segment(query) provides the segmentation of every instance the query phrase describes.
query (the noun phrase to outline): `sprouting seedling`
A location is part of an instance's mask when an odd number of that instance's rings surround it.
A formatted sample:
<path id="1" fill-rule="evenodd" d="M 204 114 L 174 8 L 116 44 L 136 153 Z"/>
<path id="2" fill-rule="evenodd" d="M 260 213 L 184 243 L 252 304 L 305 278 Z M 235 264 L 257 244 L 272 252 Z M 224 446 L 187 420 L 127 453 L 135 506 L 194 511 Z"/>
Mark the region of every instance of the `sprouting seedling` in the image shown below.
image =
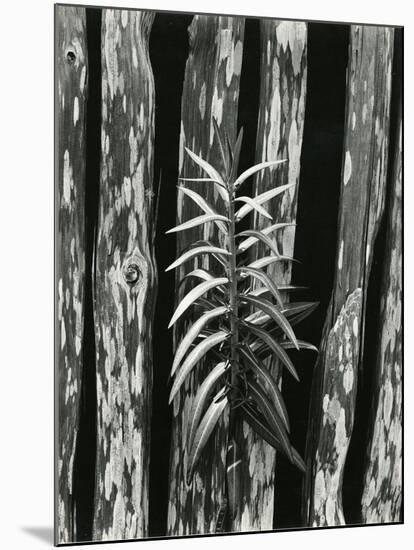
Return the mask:
<path id="1" fill-rule="evenodd" d="M 223 209 L 219 212 L 194 190 L 181 186 L 178 190 L 200 207 L 200 214 L 171 229 L 169 233 L 179 232 L 198 226 L 214 223 L 217 227 L 221 243 L 198 241 L 174 261 L 166 270 L 176 268 L 201 256 L 214 257 L 221 273 L 212 273 L 205 269 L 198 268 L 185 275 L 184 280 L 189 278 L 196 283 L 178 304 L 170 323 L 170 327 L 189 311 L 200 312 L 184 335 L 176 350 L 171 372 L 173 380 L 169 401 L 173 400 L 189 375 L 207 354 L 218 359 L 198 389 L 189 412 L 185 443 L 188 457 L 187 466 L 187 482 L 191 483 L 192 475 L 203 450 L 219 419 L 226 409 L 230 411 L 229 442 L 235 439 L 235 425 L 239 418 L 244 420 L 268 443 L 287 456 L 290 461 L 303 471 L 306 467 L 298 452 L 291 446 L 289 438 L 290 425 L 287 410 L 277 382 L 264 361 L 268 356 L 274 355 L 293 377 L 299 380 L 296 370 L 286 350 L 291 348 L 317 350 L 313 345 L 297 339 L 292 327 L 312 312 L 318 304 L 307 302 L 286 302 L 283 296 L 301 287 L 279 286 L 266 272 L 267 266 L 275 262 L 292 262 L 294 258 L 282 256 L 269 235 L 291 224 L 276 222 L 262 231 L 255 228 L 237 232 L 237 223 L 254 211 L 273 221 L 265 206 L 268 201 L 290 189 L 294 184 L 277 186 L 252 198 L 240 193 L 240 188 L 247 179 L 262 170 L 275 168 L 287 161 L 281 160 L 262 162 L 237 175 L 243 132 L 240 132 L 234 147 L 224 140 L 215 120 L 212 120 L 222 159 L 222 173 L 187 148 L 186 153 L 205 173 L 204 177 L 181 179 L 205 185 L 214 185 L 223 200 Z M 243 258 L 245 250 L 260 242 L 264 244 L 265 254 L 247 265 Z"/>

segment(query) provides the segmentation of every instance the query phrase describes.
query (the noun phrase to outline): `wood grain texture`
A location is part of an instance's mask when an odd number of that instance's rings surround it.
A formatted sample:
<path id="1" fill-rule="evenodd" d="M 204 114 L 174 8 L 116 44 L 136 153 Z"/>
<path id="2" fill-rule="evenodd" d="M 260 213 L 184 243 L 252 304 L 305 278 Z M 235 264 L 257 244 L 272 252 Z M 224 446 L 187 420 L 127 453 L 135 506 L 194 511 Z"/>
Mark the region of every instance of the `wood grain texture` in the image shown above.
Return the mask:
<path id="1" fill-rule="evenodd" d="M 102 10 L 102 117 L 100 199 L 96 257 L 95 312 L 97 362 L 97 450 L 94 531 L 94 540 L 129 539 L 148 535 L 148 493 L 152 375 L 152 324 L 156 295 L 156 270 L 152 248 L 153 203 L 154 82 L 148 52 L 148 40 L 154 13 L 136 11 Z"/>
<path id="2" fill-rule="evenodd" d="M 56 42 L 56 69 L 57 87 L 56 110 L 56 192 L 57 224 L 56 257 L 57 309 L 56 353 L 57 367 L 57 429 L 58 491 L 56 511 L 56 543 L 62 543 L 76 541 L 73 493 L 73 470 L 75 450 L 79 425 L 79 408 L 82 365 L 83 316 L 84 306 L 85 234 L 85 134 L 87 83 L 86 20 L 85 9 L 66 6 L 57 6 L 55 14 Z"/>
<path id="3" fill-rule="evenodd" d="M 217 140 L 214 134 L 212 118 L 216 118 L 220 129 L 224 130 L 233 142 L 236 136 L 239 87 L 243 48 L 244 20 L 240 18 L 195 15 L 189 29 L 190 51 L 186 66 L 182 102 L 182 114 L 180 144 L 179 177 L 205 177 L 184 151 L 184 145 L 221 171 L 222 165 Z M 173 418 L 169 489 L 168 520 L 167 535 L 178 535 L 215 532 L 217 519 L 225 494 L 225 473 L 228 415 L 221 420 L 205 449 L 190 486 L 186 485 L 185 474 L 188 459 L 184 446 L 187 418 L 196 390 L 208 371 L 209 365 L 198 365 L 188 378 L 180 392 L 173 401 Z M 177 254 L 197 239 L 218 239 L 217 232 L 210 223 L 206 229 L 196 228 L 180 233 L 177 238 Z M 191 200 L 179 193 L 177 205 L 177 224 L 202 213 Z M 221 212 L 223 203 L 214 186 L 196 183 L 188 185 L 203 196 Z M 188 263 L 177 273 L 177 281 L 197 265 L 197 261 Z M 175 331 L 175 343 L 179 342 L 188 327 L 182 322 Z M 216 266 L 205 258 L 198 265 L 215 270 Z M 182 292 L 177 294 L 177 303 L 182 296 Z"/>
<path id="4" fill-rule="evenodd" d="M 256 147 L 256 163 L 284 158 L 288 161 L 276 169 L 262 171 L 255 180 L 253 194 L 256 195 L 280 185 L 299 183 L 300 169 L 300 159 L 304 126 L 307 70 L 307 27 L 305 23 L 285 21 L 261 20 L 261 63 L 259 113 Z M 239 531 L 273 529 L 274 495 L 274 481 L 276 452 L 243 421 L 242 439 L 239 444 L 241 462 L 238 468 L 241 498 L 238 517 L 234 518 L 232 530 Z M 255 227 L 262 229 L 274 223 L 289 222 L 295 223 L 296 217 L 298 189 L 298 184 L 289 191 L 266 203 L 265 207 L 273 218 L 273 222 L 260 215 L 255 217 Z M 285 256 L 293 256 L 295 230 L 293 226 L 268 235 Z M 278 285 L 291 284 L 291 262 L 280 262 L 268 267 L 267 273 Z M 252 247 L 252 261 L 268 253 L 263 244 L 259 243 Z M 278 361 L 270 359 L 266 363 L 274 375 L 278 377 Z"/>
<path id="5" fill-rule="evenodd" d="M 368 453 L 368 460 L 364 480 L 364 490 L 362 498 L 362 518 L 365 523 L 378 523 L 397 522 L 401 520 L 402 492 L 402 122 L 399 118 L 399 132 L 394 163 L 390 194 L 390 209 L 387 222 L 386 253 L 383 269 L 383 276 L 381 292 L 380 331 L 378 338 L 378 350 L 376 364 L 375 398 L 376 408 L 372 423 L 372 433 Z"/>
<path id="6" fill-rule="evenodd" d="M 361 365 L 366 293 L 374 243 L 384 208 L 385 187 L 387 164 L 393 45 L 393 29 L 363 26 L 351 26 L 347 84 L 347 97 L 344 148 L 338 228 L 336 269 L 333 292 L 324 327 L 320 351 L 314 377 L 310 409 L 307 449 L 307 475 L 304 498 L 304 523 L 313 526 L 342 525 L 345 521 L 342 508 L 342 478 L 353 427 L 358 376 Z"/>

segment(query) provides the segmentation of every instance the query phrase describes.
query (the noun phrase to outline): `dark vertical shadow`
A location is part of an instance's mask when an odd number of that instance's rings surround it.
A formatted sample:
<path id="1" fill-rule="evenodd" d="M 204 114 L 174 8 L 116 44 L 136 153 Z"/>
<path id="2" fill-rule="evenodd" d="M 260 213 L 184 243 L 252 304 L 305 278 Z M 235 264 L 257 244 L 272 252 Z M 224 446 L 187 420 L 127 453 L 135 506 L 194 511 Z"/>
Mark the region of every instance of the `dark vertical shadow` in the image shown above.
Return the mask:
<path id="1" fill-rule="evenodd" d="M 387 187 L 384 213 L 373 251 L 373 261 L 368 283 L 365 316 L 365 330 L 363 348 L 363 354 L 359 376 L 356 401 L 354 425 L 344 473 L 343 486 L 343 506 L 346 523 L 361 523 L 361 502 L 364 486 L 364 476 L 367 464 L 367 455 L 369 442 L 374 428 L 375 414 L 378 399 L 376 382 L 378 373 L 377 369 L 378 353 L 382 324 L 380 315 L 381 307 L 383 270 L 386 251 L 387 231 L 391 188 L 395 158 L 396 145 L 398 137 L 398 112 L 401 106 L 402 86 L 402 29 L 396 29 L 394 40 L 394 54 L 392 72 L 392 92 L 391 96 L 389 153 L 387 175 Z"/>
<path id="2" fill-rule="evenodd" d="M 293 267 L 293 284 L 308 286 L 308 290 L 297 296 L 298 301 L 320 301 L 318 309 L 308 318 L 295 328 L 297 336 L 318 346 L 332 290 L 336 249 L 337 227 L 337 217 L 340 189 L 345 110 L 346 71 L 348 55 L 349 25 L 321 23 L 308 23 L 308 70 L 305 121 L 302 151 L 295 246 L 295 256 L 301 263 Z M 299 384 L 287 374 L 283 379 L 283 392 L 291 423 L 291 440 L 294 447 L 304 456 L 311 385 L 316 353 L 308 351 L 296 352 L 292 351 L 291 356 L 300 376 Z M 302 474 L 279 453 L 276 467 L 274 528 L 301 527 Z"/>
<path id="3" fill-rule="evenodd" d="M 168 380 L 172 356 L 172 331 L 167 329 L 174 307 L 174 272 L 165 273 L 165 269 L 175 258 L 175 243 L 171 235 L 165 235 L 165 231 L 176 224 L 176 188 L 178 180 L 178 159 L 181 116 L 181 100 L 185 65 L 188 55 L 188 28 L 193 16 L 168 13 L 157 13 L 151 31 L 149 49 L 155 84 L 156 105 L 155 116 L 155 183 L 162 176 L 155 252 L 159 279 L 153 338 L 153 386 L 149 494 L 149 536 L 161 536 L 166 535 L 168 502 L 169 462 L 171 435 L 172 411 L 168 404 Z"/>
<path id="4" fill-rule="evenodd" d="M 86 127 L 86 159 L 85 232 L 86 236 L 85 251 L 86 256 L 85 267 L 85 299 L 84 330 L 82 347 L 83 351 L 83 367 L 81 388 L 79 429 L 74 464 L 74 500 L 76 508 L 76 541 L 91 540 L 94 509 L 94 496 L 96 449 L 96 412 L 97 408 L 96 385 L 96 367 L 94 321 L 93 312 L 93 262 L 94 242 L 98 219 L 101 137 L 101 9 L 86 8 L 88 64 L 88 93 Z"/>

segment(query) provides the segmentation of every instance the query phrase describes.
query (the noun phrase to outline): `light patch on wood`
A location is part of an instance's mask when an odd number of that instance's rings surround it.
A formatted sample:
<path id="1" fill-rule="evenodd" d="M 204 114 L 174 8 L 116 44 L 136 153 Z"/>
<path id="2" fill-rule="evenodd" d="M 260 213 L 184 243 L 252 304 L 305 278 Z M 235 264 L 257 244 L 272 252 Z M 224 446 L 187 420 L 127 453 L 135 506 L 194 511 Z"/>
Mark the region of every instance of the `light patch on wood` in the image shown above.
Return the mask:
<path id="1" fill-rule="evenodd" d="M 75 126 L 79 119 L 79 100 L 77 96 L 76 95 L 74 99 L 73 110 L 73 125 Z"/>
<path id="2" fill-rule="evenodd" d="M 349 151 L 346 151 L 344 166 L 344 167 L 343 183 L 345 187 L 348 183 L 351 177 L 352 171 L 352 161 L 351 156 Z"/>

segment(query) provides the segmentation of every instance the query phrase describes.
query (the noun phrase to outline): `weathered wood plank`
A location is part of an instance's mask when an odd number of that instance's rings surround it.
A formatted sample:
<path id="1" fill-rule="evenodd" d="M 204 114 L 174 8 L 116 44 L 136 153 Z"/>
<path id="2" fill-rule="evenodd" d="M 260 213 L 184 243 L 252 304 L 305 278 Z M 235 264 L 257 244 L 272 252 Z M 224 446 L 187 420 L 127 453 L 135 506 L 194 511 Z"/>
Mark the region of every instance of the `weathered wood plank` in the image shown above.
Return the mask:
<path id="1" fill-rule="evenodd" d="M 185 146 L 221 170 L 221 160 L 217 140 L 214 134 L 212 118 L 216 118 L 220 129 L 224 129 L 231 140 L 235 140 L 237 125 L 237 113 L 244 31 L 244 19 L 238 18 L 195 15 L 189 30 L 190 51 L 186 66 L 182 103 L 182 117 L 180 143 L 179 177 L 200 177 L 200 171 L 184 152 Z M 180 535 L 194 533 L 213 533 L 216 529 L 216 520 L 225 495 L 225 469 L 228 417 L 224 418 L 217 427 L 215 435 L 203 452 L 199 467 L 190 486 L 186 484 L 185 476 L 187 457 L 184 447 L 184 439 L 186 431 L 187 416 L 200 381 L 205 377 L 208 367 L 199 365 L 187 380 L 184 387 L 174 400 L 170 473 L 168 517 L 168 535 Z M 192 242 L 201 239 L 215 239 L 217 235 L 212 223 L 210 228 L 205 231 L 196 228 L 180 233 L 177 240 L 178 254 Z M 180 193 L 178 197 L 177 218 L 180 223 L 200 213 L 198 207 Z M 188 184 L 203 196 L 220 211 L 223 205 L 214 185 Z M 178 274 L 177 281 L 195 266 L 189 261 Z M 174 335 L 177 343 L 187 328 L 182 322 Z M 204 262 L 203 266 L 214 270 L 214 265 L 207 266 Z M 177 293 L 177 301 L 183 295 Z"/>
<path id="2" fill-rule="evenodd" d="M 57 455 L 58 487 L 56 533 L 56 542 L 61 543 L 76 541 L 73 493 L 73 467 L 79 419 L 80 386 L 81 382 L 84 296 L 85 242 L 85 131 L 87 83 L 86 14 L 83 8 L 56 5 L 56 75 L 57 79 L 56 124 L 56 197 L 57 219 L 56 260 L 57 308 L 57 322 L 56 339 L 58 419 Z"/>
<path id="3" fill-rule="evenodd" d="M 339 209 L 339 225 L 337 243 L 337 262 L 333 292 L 324 328 L 320 353 L 316 367 L 310 411 L 307 450 L 307 478 L 305 486 L 304 515 L 305 523 L 313 526 L 340 525 L 345 523 L 342 506 L 342 481 L 345 462 L 353 427 L 358 374 L 362 353 L 366 292 L 373 247 L 384 207 L 387 162 L 393 45 L 393 29 L 363 26 L 351 26 L 347 84 L 347 97 L 342 182 Z"/>
<path id="4" fill-rule="evenodd" d="M 256 162 L 279 159 L 289 160 L 276 170 L 265 170 L 259 173 L 254 185 L 254 195 L 284 184 L 299 183 L 300 163 L 305 111 L 307 64 L 307 27 L 305 23 L 284 21 L 262 20 L 261 25 L 261 64 L 259 114 L 256 148 Z M 240 455 L 239 473 L 241 498 L 239 515 L 233 521 L 232 531 L 240 531 L 273 529 L 275 454 L 273 448 L 256 435 L 247 424 L 243 421 L 242 439 L 239 443 Z M 273 222 L 259 215 L 255 225 L 262 229 L 274 222 L 296 222 L 298 188 L 297 184 L 291 191 L 266 203 L 266 208 L 273 217 Z M 268 235 L 284 255 L 293 256 L 295 230 L 294 226 Z M 289 284 L 291 280 L 291 263 L 278 263 L 268 267 L 267 273 L 279 284 Z M 264 255 L 265 249 L 261 242 L 252 247 L 252 260 Z M 269 360 L 268 366 L 277 378 L 279 368 L 277 361 Z"/>
<path id="5" fill-rule="evenodd" d="M 94 530 L 94 540 L 135 538 L 148 535 L 148 493 L 152 375 L 152 323 L 156 292 L 156 270 L 152 248 L 154 105 L 154 81 L 148 53 L 148 40 L 154 14 L 149 12 L 112 10 L 102 10 L 102 145 L 99 216 L 96 257 L 95 310 L 97 365 L 97 451 Z"/>
<path id="6" fill-rule="evenodd" d="M 402 122 L 400 117 L 399 124 L 399 131 L 390 192 L 390 207 L 387 224 L 387 240 L 381 294 L 382 294 L 380 320 L 381 331 L 378 337 L 378 346 L 375 395 L 376 409 L 372 421 L 372 434 L 368 454 L 368 461 L 364 481 L 364 490 L 362 498 L 362 518 L 365 523 L 378 523 L 397 522 L 401 520 L 402 491 Z"/>

